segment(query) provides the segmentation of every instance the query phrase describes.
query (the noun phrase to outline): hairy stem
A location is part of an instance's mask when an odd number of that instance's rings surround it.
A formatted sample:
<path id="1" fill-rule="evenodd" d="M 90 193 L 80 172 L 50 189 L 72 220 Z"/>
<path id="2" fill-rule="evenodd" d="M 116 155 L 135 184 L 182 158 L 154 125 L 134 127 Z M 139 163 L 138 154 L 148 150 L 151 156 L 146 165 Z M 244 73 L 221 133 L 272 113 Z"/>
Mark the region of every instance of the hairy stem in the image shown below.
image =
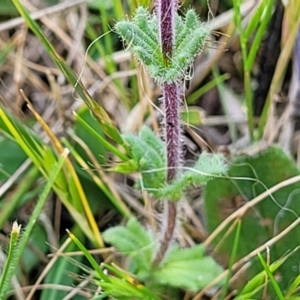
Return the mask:
<path id="1" fill-rule="evenodd" d="M 164 222 L 164 227 L 162 228 L 163 234 L 163 235 L 160 241 L 159 249 L 153 262 L 153 266 L 158 267 L 161 262 L 162 261 L 169 246 L 173 238 L 174 228 L 175 230 L 177 211 L 177 207 L 176 202 L 167 202 L 165 203 L 164 212 L 167 219 L 165 224 Z"/>
<path id="2" fill-rule="evenodd" d="M 157 12 L 159 20 L 159 29 L 162 52 L 166 58 L 170 58 L 173 50 L 175 37 L 175 14 L 177 7 L 177 0 L 157 0 L 156 2 Z"/>
<path id="3" fill-rule="evenodd" d="M 174 82 L 175 83 L 163 83 L 162 85 L 163 103 L 165 115 L 165 136 L 167 159 L 167 179 L 170 184 L 176 177 L 180 163 L 181 146 L 180 141 L 180 117 L 179 112 L 182 94 L 178 83 Z M 158 0 L 156 4 L 157 8 L 157 12 L 159 19 L 161 48 L 167 63 L 172 57 L 172 53 L 174 45 L 175 30 L 174 21 L 177 4 L 177 0 Z M 165 204 L 164 211 L 164 223 L 162 229 L 162 233 L 159 248 L 153 263 L 154 266 L 158 267 L 164 257 L 173 238 L 176 223 L 177 209 L 176 202 L 169 201 Z"/>
<path id="4" fill-rule="evenodd" d="M 181 152 L 180 150 L 181 146 L 180 139 L 180 106 L 182 93 L 180 92 L 180 88 L 176 82 L 171 84 L 165 84 L 162 86 L 163 98 L 164 102 L 165 122 L 165 138 L 167 150 L 167 163 L 168 171 L 167 178 L 168 182 L 172 182 L 175 178 L 177 174 L 180 161 L 180 156 Z"/>

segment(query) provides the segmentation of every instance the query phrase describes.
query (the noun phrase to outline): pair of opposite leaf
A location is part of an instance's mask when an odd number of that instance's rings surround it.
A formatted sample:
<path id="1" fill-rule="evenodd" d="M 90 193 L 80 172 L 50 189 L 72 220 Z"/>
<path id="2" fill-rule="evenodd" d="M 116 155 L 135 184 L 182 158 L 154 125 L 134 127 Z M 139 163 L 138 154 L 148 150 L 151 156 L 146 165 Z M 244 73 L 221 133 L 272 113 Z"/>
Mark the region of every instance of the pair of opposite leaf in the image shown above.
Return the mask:
<path id="1" fill-rule="evenodd" d="M 155 14 L 151 14 L 144 7 L 140 6 L 136 11 L 134 18 L 130 21 L 120 21 L 114 26 L 117 32 L 128 45 L 134 55 L 143 63 L 150 75 L 158 84 L 169 83 L 184 79 L 185 73 L 188 68 L 191 64 L 196 56 L 201 52 L 209 33 L 209 29 L 206 23 L 200 22 L 197 15 L 193 9 L 187 11 L 184 18 L 175 13 L 175 38 L 172 56 L 166 61 L 162 52 L 159 39 L 159 28 L 158 19 Z"/>
<path id="2" fill-rule="evenodd" d="M 149 127 L 143 126 L 138 136 L 131 134 L 125 134 L 123 137 L 130 147 L 134 163 L 135 163 L 135 171 L 139 171 L 141 175 L 142 188 L 146 189 L 151 194 L 157 199 L 173 201 L 179 201 L 184 190 L 189 186 L 193 184 L 204 184 L 214 176 L 225 173 L 226 169 L 222 155 L 213 155 L 203 152 L 198 160 L 192 168 L 187 168 L 183 167 L 178 173 L 178 175 L 172 183 L 167 184 L 167 175 L 166 164 L 165 145 L 153 132 Z"/>

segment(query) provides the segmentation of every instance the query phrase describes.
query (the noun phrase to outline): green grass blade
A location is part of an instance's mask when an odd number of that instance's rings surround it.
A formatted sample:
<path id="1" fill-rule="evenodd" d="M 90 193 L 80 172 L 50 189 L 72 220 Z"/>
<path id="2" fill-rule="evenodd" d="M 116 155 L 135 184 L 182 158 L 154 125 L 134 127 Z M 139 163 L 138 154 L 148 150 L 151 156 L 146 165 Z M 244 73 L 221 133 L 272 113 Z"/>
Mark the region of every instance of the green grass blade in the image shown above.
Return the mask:
<path id="1" fill-rule="evenodd" d="M 0 66 L 6 61 L 7 57 L 12 50 L 13 50 L 14 46 L 13 44 L 9 43 L 7 44 L 3 47 L 1 47 L 0 52 Z"/>
<path id="2" fill-rule="evenodd" d="M 264 0 L 259 6 L 256 10 L 254 14 L 252 15 L 251 19 L 247 25 L 247 26 L 244 32 L 245 39 L 250 39 L 253 32 L 255 31 L 258 26 L 261 19 L 263 13 L 266 0 Z"/>
<path id="3" fill-rule="evenodd" d="M 269 267 L 266 263 L 264 259 L 260 253 L 258 253 L 258 257 L 267 274 L 274 289 L 278 297 L 278 299 L 282 300 L 286 300 L 285 299 L 280 288 L 275 279 Z"/>
<path id="4" fill-rule="evenodd" d="M 245 66 L 245 68 L 248 72 L 252 69 L 256 55 L 261 43 L 261 41 L 264 35 L 271 16 L 274 0 L 268 0 L 266 5 L 265 6 L 265 10 L 264 15 L 257 31 L 254 39 L 252 43 L 252 45 L 248 54 L 247 60 Z"/>
<path id="5" fill-rule="evenodd" d="M 281 51 L 276 67 L 272 81 L 266 101 L 261 115 L 258 127 L 258 138 L 262 138 L 264 133 L 264 129 L 268 119 L 269 110 L 271 105 L 272 100 L 274 96 L 278 91 L 278 87 L 280 87 L 283 81 L 293 49 L 297 35 L 299 31 L 300 21 L 300 4 L 297 12 L 299 17 L 295 21 L 291 29 L 288 37 Z"/>
<path id="6" fill-rule="evenodd" d="M 61 246 L 64 246 L 66 241 L 67 243 L 69 239 L 69 243 L 63 251 L 62 256 L 58 258 L 48 271 L 43 281 L 44 284 L 58 285 L 62 286 L 73 286 L 78 284 L 78 278 L 76 278 L 75 274 L 80 274 L 84 271 L 81 267 L 84 256 L 78 256 L 71 258 L 68 256 L 64 256 L 63 253 L 67 253 L 75 251 L 78 249 L 76 244 L 72 243 L 72 242 L 68 237 L 68 235 L 64 235 L 61 240 Z M 43 289 L 39 298 L 41 300 L 50 300 L 65 299 L 65 298 L 69 292 L 60 290 L 60 289 L 53 288 L 51 289 Z M 72 226 L 72 231 L 82 240 L 86 239 L 82 231 L 78 225 Z M 27 299 L 32 299 L 33 292 L 31 295 L 27 295 Z"/>
<path id="7" fill-rule="evenodd" d="M 129 218 L 131 215 L 131 213 L 127 206 L 112 193 L 107 185 L 97 176 L 93 173 L 92 172 L 88 172 L 97 186 L 99 187 L 106 196 L 116 208 L 124 217 Z M 88 170 L 88 166 L 86 163 L 75 150 L 70 144 L 68 141 L 64 139 L 63 141 L 66 146 L 70 149 L 72 155 L 79 164 L 83 169 Z"/>
<path id="8" fill-rule="evenodd" d="M 111 138 L 117 143 L 121 145 L 125 145 L 119 132 L 113 124 L 105 110 L 100 106 L 97 103 L 89 94 L 85 88 L 82 83 L 77 77 L 73 71 L 66 63 L 57 53 L 52 45 L 48 40 L 40 29 L 38 25 L 30 16 L 28 12 L 21 4 L 19 0 L 12 0 L 12 1 L 19 12 L 26 22 L 29 27 L 33 32 L 40 40 L 49 54 L 52 59 L 63 73 L 67 79 L 73 86 L 76 91 L 84 101 L 89 108 L 93 113 L 97 119 L 102 128 L 103 132 Z"/>
<path id="9" fill-rule="evenodd" d="M 129 157 L 128 157 L 124 154 L 117 148 L 115 147 L 99 134 L 86 122 L 75 112 L 74 113 L 74 114 L 77 120 L 94 136 L 96 140 L 108 150 L 124 161 L 130 160 L 129 159 Z"/>
<path id="10" fill-rule="evenodd" d="M 239 34 L 241 47 L 242 57 L 244 72 L 244 82 L 245 94 L 247 110 L 247 114 L 249 134 L 251 141 L 255 140 L 254 139 L 254 126 L 253 105 L 253 94 L 251 84 L 251 80 L 250 73 L 246 68 L 246 64 L 248 56 L 247 44 L 248 40 L 245 38 L 244 31 L 242 27 L 242 19 L 240 11 L 241 1 L 242 0 L 233 0 L 234 12 L 234 20 Z"/>
<path id="11" fill-rule="evenodd" d="M 240 292 L 234 299 L 235 300 L 241 300 L 248 299 L 256 294 L 260 289 L 264 287 L 265 283 L 266 272 L 267 271 L 263 270 L 248 281 L 247 283 Z M 271 273 L 277 272 L 275 271 L 281 266 L 282 266 L 286 259 L 292 255 L 297 251 L 298 251 L 298 247 L 283 257 L 277 260 L 270 265 L 268 267 Z"/>
<path id="12" fill-rule="evenodd" d="M 221 82 L 219 83 L 218 81 L 217 86 L 218 91 L 220 98 L 221 104 L 226 117 L 228 121 L 228 123 L 229 131 L 232 142 L 233 143 L 235 143 L 237 139 L 237 131 L 236 126 L 232 121 L 232 120 L 230 116 L 230 110 L 228 106 L 226 96 L 224 96 L 225 92 L 225 87 L 223 83 Z M 220 77 L 218 68 L 216 67 L 215 66 L 212 70 L 214 77 L 218 78 Z"/>
<path id="13" fill-rule="evenodd" d="M 206 84 L 190 95 L 187 99 L 187 104 L 192 105 L 190 104 L 195 104 L 195 103 L 200 97 L 206 93 L 211 89 L 221 83 L 227 80 L 230 76 L 229 74 L 223 74 L 215 78 Z"/>
<path id="14" fill-rule="evenodd" d="M 13 225 L 11 234 L 10 238 L 10 242 L 8 254 L 6 262 L 1 275 L 0 282 L 0 299 L 4 299 L 6 298 L 6 294 L 8 290 L 10 287 L 10 283 L 12 278 L 14 274 L 14 268 L 11 266 L 15 265 L 16 254 L 18 247 L 18 243 L 20 232 L 21 226 L 16 222 L 14 222 Z"/>
<path id="15" fill-rule="evenodd" d="M 84 254 L 85 256 L 88 260 L 101 279 L 107 282 L 110 282 L 109 277 L 105 274 L 96 261 L 88 251 L 82 243 L 78 240 L 76 236 L 72 234 L 68 229 L 67 232 L 72 240 Z"/>
<path id="16" fill-rule="evenodd" d="M 116 19 L 120 19 L 125 17 L 124 13 L 124 9 L 122 3 L 122 1 L 118 0 L 113 0 L 113 4 L 114 16 Z"/>
<path id="17" fill-rule="evenodd" d="M 37 167 L 41 169 L 42 153 L 43 153 L 41 144 L 39 140 L 35 136 L 32 132 L 27 131 L 26 128 L 22 127 L 20 122 L 13 118 L 0 107 L 0 128 L 4 130 L 9 136 L 13 137 L 15 141 L 19 144 L 22 149 L 31 159 Z"/>
<path id="18" fill-rule="evenodd" d="M 108 25 L 109 23 L 108 17 L 107 10 L 106 6 L 105 1 L 99 1 L 99 6 L 100 18 L 103 32 L 108 32 L 110 29 Z M 113 53 L 113 48 L 111 36 L 107 35 L 105 35 L 104 39 L 106 47 L 106 53 L 110 54 Z M 110 63 L 110 67 L 114 67 L 113 63 L 112 66 Z"/>
<path id="19" fill-rule="evenodd" d="M 239 220 L 237 224 L 236 232 L 235 234 L 234 241 L 231 253 L 229 262 L 228 271 L 224 285 L 222 289 L 222 293 L 221 294 L 220 299 L 225 299 L 226 294 L 229 287 L 229 281 L 232 275 L 232 267 L 234 263 L 236 256 L 239 243 L 239 240 L 241 232 L 241 220 Z"/>
<path id="20" fill-rule="evenodd" d="M 16 190 L 11 197 L 9 197 L 8 201 L 5 202 L 1 208 L 0 228 L 3 228 L 4 225 L 13 213 L 17 208 L 23 196 L 32 186 L 37 180 L 40 177 L 40 173 L 38 169 L 34 166 L 30 168 L 30 169 L 22 180 L 18 185 Z"/>
<path id="21" fill-rule="evenodd" d="M 293 281 L 288 288 L 288 290 L 286 292 L 285 296 L 286 298 L 291 297 L 298 289 L 299 291 L 300 281 L 300 275 L 298 275 Z"/>
<path id="22" fill-rule="evenodd" d="M 10 286 L 10 283 L 22 254 L 24 253 L 24 249 L 32 231 L 35 224 L 41 212 L 45 202 L 51 189 L 67 158 L 69 152 L 66 148 L 64 152 L 61 156 L 51 170 L 50 175 L 41 195 L 38 200 L 23 234 L 18 244 L 18 247 L 14 248 L 12 259 L 9 262 L 9 267 L 8 265 L 9 271 L 5 275 L 4 284 L 2 284 L 1 290 L 0 299 L 4 299 Z"/>

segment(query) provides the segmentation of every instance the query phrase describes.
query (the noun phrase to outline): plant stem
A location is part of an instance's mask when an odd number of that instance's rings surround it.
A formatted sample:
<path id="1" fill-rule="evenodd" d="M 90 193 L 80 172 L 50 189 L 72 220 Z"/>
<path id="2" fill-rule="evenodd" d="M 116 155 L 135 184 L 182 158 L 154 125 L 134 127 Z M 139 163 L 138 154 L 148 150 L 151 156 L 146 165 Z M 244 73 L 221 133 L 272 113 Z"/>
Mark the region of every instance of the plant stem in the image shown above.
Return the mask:
<path id="1" fill-rule="evenodd" d="M 165 213 L 167 219 L 165 221 L 164 226 L 162 229 L 162 236 L 160 242 L 159 249 L 153 262 L 153 267 L 158 267 L 161 262 L 163 259 L 173 238 L 173 235 L 176 223 L 177 211 L 177 207 L 176 202 L 167 201 L 169 202 L 165 203 L 164 209 L 164 213 Z"/>
<path id="2" fill-rule="evenodd" d="M 182 95 L 180 83 L 176 82 L 171 83 L 163 83 L 161 87 L 162 88 L 163 102 L 165 117 L 164 123 L 165 125 L 165 136 L 167 159 L 167 180 L 169 184 L 176 178 L 180 161 L 181 148 L 180 139 L 180 116 L 179 112 Z M 175 31 L 174 20 L 177 7 L 177 0 L 157 0 L 157 12 L 159 19 L 161 48 L 167 65 L 172 57 L 172 53 L 174 45 L 175 35 Z M 175 201 L 170 201 L 171 199 L 165 204 L 164 211 L 164 224 L 162 228 L 162 233 L 159 248 L 153 263 L 155 267 L 159 266 L 165 255 L 172 240 L 176 223 L 177 211 L 177 206 Z"/>
<path id="3" fill-rule="evenodd" d="M 163 90 L 163 94 L 165 117 L 165 138 L 167 150 L 167 166 L 168 170 L 167 177 L 168 182 L 171 183 L 175 179 L 178 169 L 180 162 L 181 147 L 180 136 L 180 105 L 181 101 L 182 93 L 180 93 L 180 87 L 175 83 L 170 84 L 164 84 L 162 88 Z"/>
<path id="4" fill-rule="evenodd" d="M 157 10 L 157 14 L 159 19 L 159 26 L 160 40 L 162 52 L 166 59 L 169 60 L 172 54 L 174 45 L 175 35 L 175 14 L 177 7 L 177 0 L 157 0 L 156 3 Z"/>
<path id="5" fill-rule="evenodd" d="M 165 117 L 165 136 L 167 151 L 167 171 L 168 169 L 167 178 L 168 182 L 172 182 L 175 178 L 180 164 L 181 143 L 180 142 L 180 121 L 179 112 L 181 96 L 180 90 L 176 82 L 171 84 L 165 84 L 162 86 L 163 94 Z M 177 208 L 176 202 L 172 201 L 168 201 L 165 205 L 164 210 L 164 224 L 162 228 L 162 233 L 159 250 L 154 261 L 154 266 L 158 266 L 162 260 L 173 238 L 174 229 L 176 224 Z"/>

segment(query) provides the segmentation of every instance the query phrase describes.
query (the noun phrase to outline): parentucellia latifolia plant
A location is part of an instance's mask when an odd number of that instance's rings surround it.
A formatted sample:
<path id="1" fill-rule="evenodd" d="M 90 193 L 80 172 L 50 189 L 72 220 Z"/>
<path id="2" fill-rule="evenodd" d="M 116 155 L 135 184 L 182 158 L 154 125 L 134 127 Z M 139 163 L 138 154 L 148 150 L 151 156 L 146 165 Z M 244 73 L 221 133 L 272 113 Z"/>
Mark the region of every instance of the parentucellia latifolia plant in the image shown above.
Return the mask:
<path id="1" fill-rule="evenodd" d="M 125 173 L 131 171 L 140 173 L 142 186 L 152 197 L 164 203 L 163 221 L 160 226 L 161 231 L 158 235 L 150 230 L 146 230 L 136 219 L 131 219 L 126 226 L 119 226 L 106 230 L 103 235 L 106 242 L 114 246 L 117 250 L 130 258 L 129 270 L 123 271 L 113 265 L 105 264 L 103 266 L 118 276 L 106 276 L 98 283 L 104 290 L 104 295 L 122 299 L 160 299 L 159 294 L 174 292 L 178 287 L 193 291 L 198 291 L 219 275 L 222 269 L 211 257 L 205 256 L 205 250 L 203 245 L 199 245 L 186 249 L 181 249 L 174 240 L 174 233 L 177 223 L 178 202 L 182 199 L 183 192 L 188 186 L 204 184 L 214 176 L 222 175 L 227 171 L 222 155 L 202 153 L 198 160 L 192 168 L 182 167 L 182 150 L 180 116 L 180 108 L 183 103 L 183 84 L 187 70 L 195 58 L 201 51 L 209 34 L 209 28 L 207 24 L 201 22 L 193 9 L 189 9 L 182 18 L 177 12 L 178 6 L 177 0 L 155 0 L 155 12 L 151 13 L 143 6 L 138 7 L 131 21 L 120 21 L 116 23 L 115 30 L 126 43 L 133 54 L 146 69 L 161 89 L 162 93 L 161 101 L 164 118 L 162 123 L 164 128 L 163 141 L 154 134 L 150 128 L 142 127 L 138 135 L 127 134 L 123 136 L 131 151 L 132 160 L 121 163 L 112 169 L 116 171 Z M 173 299 L 177 298 L 176 293 Z"/>

